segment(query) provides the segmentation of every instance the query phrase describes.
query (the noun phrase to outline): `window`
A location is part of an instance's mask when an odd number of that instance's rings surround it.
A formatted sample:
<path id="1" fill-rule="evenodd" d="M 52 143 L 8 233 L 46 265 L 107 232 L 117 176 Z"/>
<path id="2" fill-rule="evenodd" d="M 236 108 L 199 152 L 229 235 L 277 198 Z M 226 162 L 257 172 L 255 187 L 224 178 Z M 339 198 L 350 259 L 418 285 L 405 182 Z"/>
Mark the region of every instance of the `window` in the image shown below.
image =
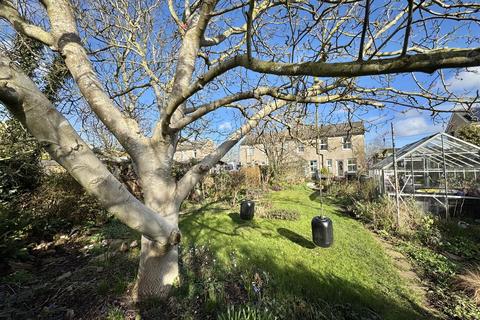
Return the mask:
<path id="1" fill-rule="evenodd" d="M 333 171 L 333 161 L 332 159 L 328 159 L 326 160 L 327 166 L 327 168 L 330 173 L 334 172 Z"/>
<path id="2" fill-rule="evenodd" d="M 318 166 L 317 160 L 311 160 L 310 163 L 310 171 L 312 174 L 317 172 Z"/>
<path id="3" fill-rule="evenodd" d="M 249 146 L 247 150 L 247 156 L 253 156 L 254 154 L 254 148 L 253 146 Z"/>
<path id="4" fill-rule="evenodd" d="M 348 137 L 342 137 L 342 145 L 343 149 L 351 149 L 352 147 L 351 137 L 347 136 Z"/>
<path id="5" fill-rule="evenodd" d="M 347 162 L 347 172 L 351 173 L 355 173 L 357 170 L 357 164 L 356 159 L 348 159 Z"/>
<path id="6" fill-rule="evenodd" d="M 326 138 L 322 138 L 321 140 L 320 138 L 319 145 L 319 149 L 322 150 L 328 150 L 328 139 Z"/>
<path id="7" fill-rule="evenodd" d="M 304 151 L 304 146 L 301 142 L 299 145 L 298 143 L 298 147 L 297 149 L 299 153 L 303 153 Z"/>

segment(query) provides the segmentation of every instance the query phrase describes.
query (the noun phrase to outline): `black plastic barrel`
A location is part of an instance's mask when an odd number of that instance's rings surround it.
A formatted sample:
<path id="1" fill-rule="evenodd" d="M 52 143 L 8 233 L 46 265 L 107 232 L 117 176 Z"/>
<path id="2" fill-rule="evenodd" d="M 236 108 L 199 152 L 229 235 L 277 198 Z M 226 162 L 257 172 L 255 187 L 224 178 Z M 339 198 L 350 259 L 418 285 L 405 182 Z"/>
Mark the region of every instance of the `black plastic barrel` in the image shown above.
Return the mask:
<path id="1" fill-rule="evenodd" d="M 254 207 L 255 205 L 253 201 L 247 200 L 245 200 L 241 202 L 240 213 L 240 218 L 244 220 L 252 220 L 254 215 Z"/>
<path id="2" fill-rule="evenodd" d="M 313 218 L 311 223 L 312 227 L 312 235 L 314 244 L 320 247 L 330 247 L 333 243 L 333 224 L 331 219 L 327 217 L 321 216 L 317 216 Z"/>

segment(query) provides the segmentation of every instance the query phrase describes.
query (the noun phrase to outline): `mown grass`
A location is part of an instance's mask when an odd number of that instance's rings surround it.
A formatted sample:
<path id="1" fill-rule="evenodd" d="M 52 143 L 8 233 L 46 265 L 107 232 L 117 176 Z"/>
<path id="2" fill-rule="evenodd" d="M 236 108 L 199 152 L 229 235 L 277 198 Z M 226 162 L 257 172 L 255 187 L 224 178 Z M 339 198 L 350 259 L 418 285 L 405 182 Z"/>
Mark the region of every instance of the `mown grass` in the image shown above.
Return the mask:
<path id="1" fill-rule="evenodd" d="M 271 202 L 273 206 L 279 209 L 293 209 L 300 212 L 300 218 L 295 221 L 256 219 L 252 221 L 243 221 L 239 219 L 238 208 L 223 209 L 216 204 L 192 211 L 182 216 L 180 225 L 183 235 L 183 245 L 193 244 L 208 246 L 215 255 L 218 267 L 226 269 L 233 268 L 258 271 L 269 276 L 267 295 L 272 299 L 297 296 L 311 302 L 324 301 L 334 304 L 347 304 L 360 309 L 365 308 L 372 309 L 384 319 L 422 319 L 422 312 L 413 293 L 409 290 L 396 271 L 383 249 L 370 233 L 358 222 L 340 214 L 335 206 L 324 204 L 322 212 L 318 197 L 305 187 L 295 187 L 288 190 L 270 193 L 264 201 Z M 310 222 L 313 217 L 322 214 L 327 215 L 332 219 L 334 227 L 334 245 L 328 249 L 314 247 L 311 241 L 311 231 Z"/>

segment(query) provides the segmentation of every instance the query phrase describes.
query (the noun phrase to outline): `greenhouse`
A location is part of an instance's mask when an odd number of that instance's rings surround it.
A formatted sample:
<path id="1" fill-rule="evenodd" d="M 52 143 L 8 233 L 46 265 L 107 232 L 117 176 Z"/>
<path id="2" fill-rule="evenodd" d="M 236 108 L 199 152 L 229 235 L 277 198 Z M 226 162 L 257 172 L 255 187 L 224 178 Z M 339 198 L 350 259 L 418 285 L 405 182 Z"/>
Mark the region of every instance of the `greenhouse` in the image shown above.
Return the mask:
<path id="1" fill-rule="evenodd" d="M 397 150 L 393 154 L 377 163 L 371 168 L 373 175 L 378 182 L 381 193 L 401 198 L 414 197 L 424 204 L 426 210 L 436 213 L 445 214 L 446 218 L 464 211 L 471 211 L 467 214 L 475 214 L 473 209 L 480 204 L 480 147 L 445 133 L 437 133 L 405 146 Z"/>

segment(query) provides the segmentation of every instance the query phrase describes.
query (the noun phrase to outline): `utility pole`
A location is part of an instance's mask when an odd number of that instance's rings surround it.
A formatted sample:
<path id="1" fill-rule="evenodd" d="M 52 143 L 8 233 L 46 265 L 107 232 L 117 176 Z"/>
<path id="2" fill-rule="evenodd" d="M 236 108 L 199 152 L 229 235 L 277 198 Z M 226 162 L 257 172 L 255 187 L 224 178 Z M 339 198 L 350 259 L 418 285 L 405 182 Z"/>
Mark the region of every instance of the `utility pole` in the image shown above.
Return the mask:
<path id="1" fill-rule="evenodd" d="M 397 227 L 398 229 L 400 226 L 400 202 L 399 187 L 397 162 L 395 146 L 395 143 L 394 126 L 392 121 L 391 126 L 392 146 L 393 150 L 393 154 L 394 174 L 395 194 L 396 206 L 396 215 L 395 219 Z"/>

